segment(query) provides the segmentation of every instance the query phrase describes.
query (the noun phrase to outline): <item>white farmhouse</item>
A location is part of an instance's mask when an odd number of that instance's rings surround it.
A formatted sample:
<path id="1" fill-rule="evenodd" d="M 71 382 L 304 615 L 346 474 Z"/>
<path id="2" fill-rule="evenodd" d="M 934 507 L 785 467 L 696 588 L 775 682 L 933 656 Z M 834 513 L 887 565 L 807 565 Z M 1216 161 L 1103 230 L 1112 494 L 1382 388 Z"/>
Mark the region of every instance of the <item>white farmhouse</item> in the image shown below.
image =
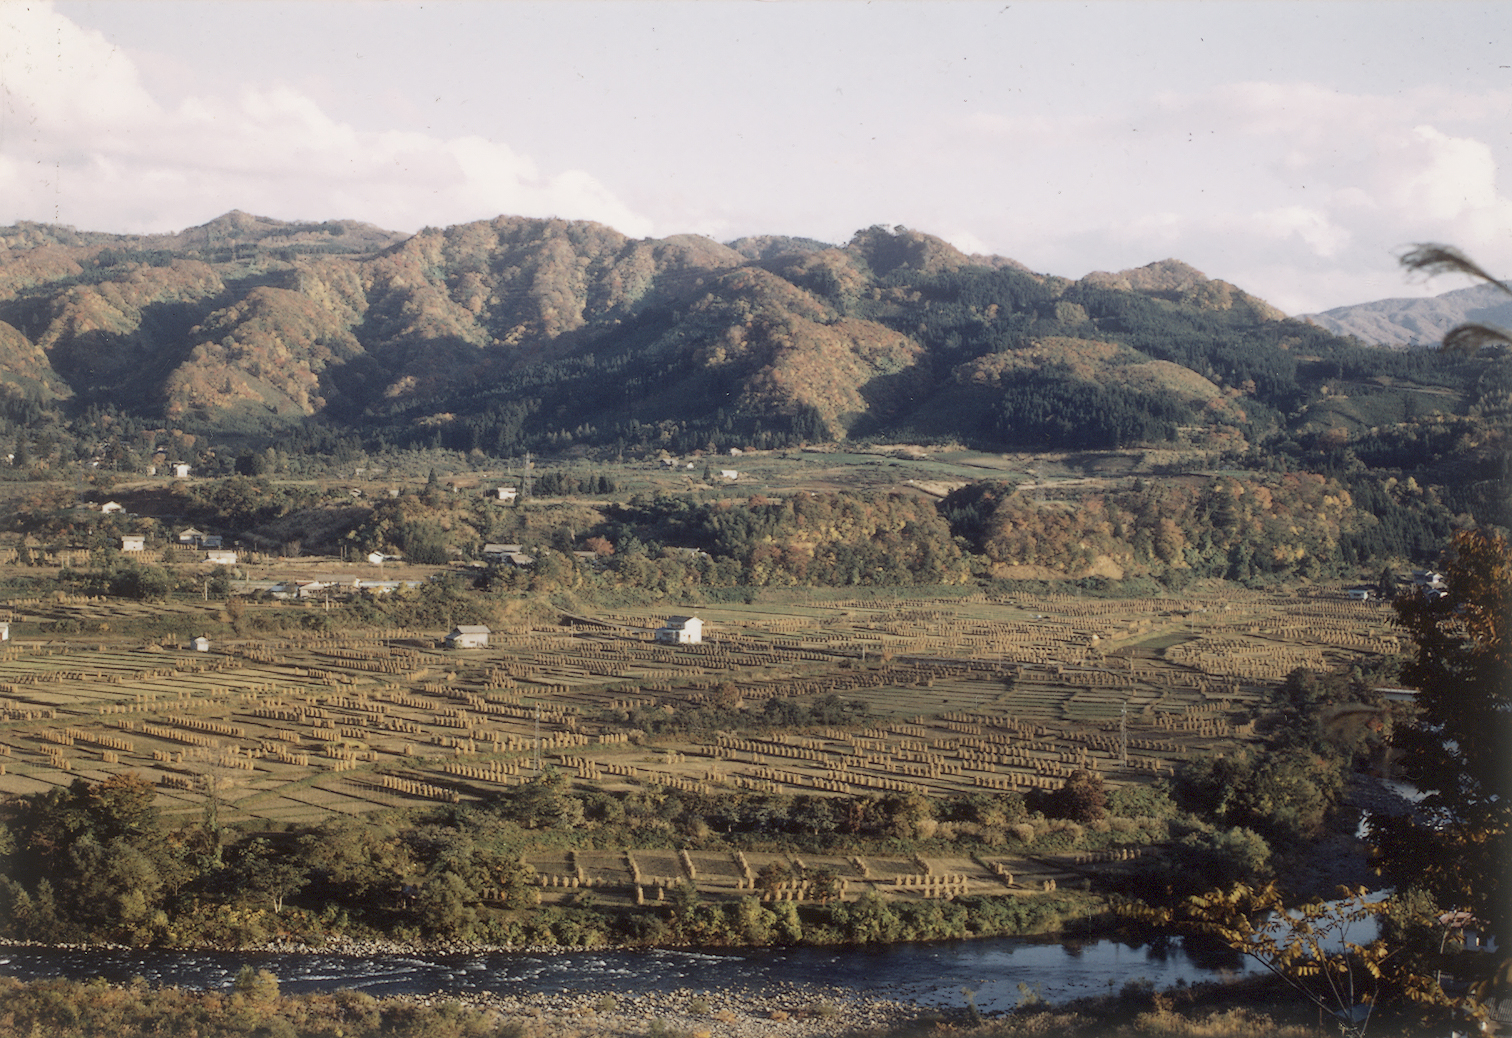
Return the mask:
<path id="1" fill-rule="evenodd" d="M 478 648 L 487 648 L 490 629 L 483 625 L 459 625 L 446 635 L 445 640 L 447 648 L 457 649 Z"/>
<path id="2" fill-rule="evenodd" d="M 657 642 L 672 644 L 700 644 L 702 639 L 702 620 L 696 617 L 686 616 L 674 616 L 668 618 L 662 627 L 656 629 L 654 637 Z"/>

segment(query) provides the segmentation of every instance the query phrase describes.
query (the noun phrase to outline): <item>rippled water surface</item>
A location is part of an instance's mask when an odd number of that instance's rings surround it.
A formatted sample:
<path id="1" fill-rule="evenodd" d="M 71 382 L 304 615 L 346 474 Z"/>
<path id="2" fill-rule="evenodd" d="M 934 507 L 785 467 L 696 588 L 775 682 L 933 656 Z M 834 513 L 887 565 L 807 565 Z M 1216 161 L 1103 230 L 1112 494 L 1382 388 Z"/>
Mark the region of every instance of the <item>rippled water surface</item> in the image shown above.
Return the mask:
<path id="1" fill-rule="evenodd" d="M 846 988 L 868 997 L 891 998 L 932 1006 L 962 1006 L 969 996 L 982 1011 L 1006 1010 L 1018 1005 L 1028 991 L 1050 1001 L 1119 991 L 1128 982 L 1150 982 L 1159 988 L 1211 978 L 1220 971 L 1246 973 L 1250 966 L 1226 953 L 1205 955 L 1179 940 L 1134 948 L 1110 940 L 1060 945 L 1008 938 L 976 941 L 906 944 L 874 949 L 770 949 L 704 952 L 689 950 L 574 952 L 559 954 L 505 953 L 364 957 L 323 954 L 216 953 L 20 948 L 0 949 L 0 973 L 23 979 L 59 976 L 127 981 L 138 975 L 153 983 L 208 989 L 228 988 L 245 964 L 272 971 L 286 994 L 349 988 L 377 995 L 404 994 L 462 995 L 492 993 L 511 995 L 601 992 L 634 993 L 760 989 L 785 984 L 822 984 Z"/>

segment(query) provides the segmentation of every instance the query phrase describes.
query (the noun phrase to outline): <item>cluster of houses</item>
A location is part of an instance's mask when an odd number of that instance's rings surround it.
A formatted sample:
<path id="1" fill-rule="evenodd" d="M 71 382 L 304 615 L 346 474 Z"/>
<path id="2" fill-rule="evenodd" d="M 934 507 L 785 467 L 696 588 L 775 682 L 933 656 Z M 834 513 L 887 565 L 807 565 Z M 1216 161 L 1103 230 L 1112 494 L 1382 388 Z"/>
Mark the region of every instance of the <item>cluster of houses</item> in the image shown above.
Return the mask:
<path id="1" fill-rule="evenodd" d="M 534 558 L 524 552 L 522 545 L 516 544 L 488 543 L 483 546 L 481 554 L 484 560 L 488 562 L 503 563 L 519 568 L 530 568 L 534 562 Z"/>
<path id="2" fill-rule="evenodd" d="M 237 551 L 223 547 L 224 539 L 221 535 L 210 534 L 190 527 L 180 532 L 173 538 L 177 545 L 203 551 L 205 562 L 220 565 L 236 565 L 239 560 Z M 521 544 L 491 543 L 484 545 L 481 555 L 485 561 L 510 565 L 516 568 L 530 568 L 534 563 L 534 558 L 525 552 Z M 120 537 L 120 550 L 124 553 L 139 553 L 146 550 L 146 534 L 127 534 Z M 379 566 L 385 563 L 402 561 L 403 556 L 375 551 L 365 556 L 366 562 Z M 594 556 L 593 552 L 577 552 L 579 556 Z"/>
<path id="3" fill-rule="evenodd" d="M 234 565 L 239 561 L 237 552 L 223 547 L 223 537 L 188 528 L 178 534 L 174 542 L 183 547 L 204 551 L 206 562 L 221 565 Z M 120 551 L 124 553 L 140 553 L 146 551 L 146 534 L 125 534 L 120 537 Z M 109 511 L 111 503 L 107 503 L 101 511 Z M 121 507 L 117 504 L 116 511 Z"/>
<path id="4" fill-rule="evenodd" d="M 1414 570 L 1411 576 L 1413 590 L 1431 599 L 1440 597 L 1447 594 L 1443 573 L 1432 570 Z M 1378 589 L 1374 587 L 1361 585 L 1345 589 L 1345 594 L 1351 601 L 1373 601 L 1380 597 Z"/>
<path id="5" fill-rule="evenodd" d="M 659 465 L 664 469 L 678 469 L 691 470 L 695 469 L 695 463 L 691 461 L 680 462 L 676 459 L 669 456 L 664 456 L 659 459 Z M 738 469 L 718 469 L 718 476 L 725 481 L 736 481 L 741 477 Z M 739 448 L 730 448 L 728 452 L 730 456 L 736 457 L 742 456 L 744 452 Z"/>

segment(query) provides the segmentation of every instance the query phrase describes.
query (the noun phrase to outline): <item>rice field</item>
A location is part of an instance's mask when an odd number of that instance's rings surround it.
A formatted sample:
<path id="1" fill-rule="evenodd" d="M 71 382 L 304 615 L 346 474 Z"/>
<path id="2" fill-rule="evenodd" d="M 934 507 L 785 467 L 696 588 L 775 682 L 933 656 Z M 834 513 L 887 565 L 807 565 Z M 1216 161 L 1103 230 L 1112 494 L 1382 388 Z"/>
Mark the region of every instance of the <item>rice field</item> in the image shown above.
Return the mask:
<path id="1" fill-rule="evenodd" d="M 132 770 L 155 783 L 165 813 L 196 818 L 213 796 L 223 820 L 283 826 L 409 804 L 478 801 L 533 778 L 540 762 L 581 783 L 608 789 L 758 790 L 829 795 L 910 792 L 936 798 L 967 792 L 1057 787 L 1076 768 L 1095 770 L 1109 786 L 1151 781 L 1189 755 L 1223 752 L 1253 737 L 1255 704 L 1295 667 L 1326 668 L 1402 649 L 1385 606 L 1324 597 L 1227 590 L 1158 599 L 1100 600 L 1064 595 L 886 600 L 836 598 L 702 608 L 704 643 L 672 647 L 651 640 L 664 614 L 640 610 L 561 619 L 555 624 L 494 631 L 487 649 L 446 650 L 441 631 L 385 631 L 356 636 L 217 643 L 208 652 L 74 640 L 0 647 L 0 791 L 21 794 Z M 701 889 L 745 891 L 764 861 L 638 851 L 535 862 L 548 901 L 588 886 L 612 898 L 650 900 L 693 872 Z M 903 898 L 1032 888 L 1077 879 L 1078 862 L 830 861 L 849 895 L 872 887 Z M 831 694 L 867 706 L 865 725 L 778 732 L 714 731 L 685 739 L 652 738 L 623 720 L 632 708 L 674 714 L 730 698 L 758 711 L 772 697 L 803 702 Z"/>

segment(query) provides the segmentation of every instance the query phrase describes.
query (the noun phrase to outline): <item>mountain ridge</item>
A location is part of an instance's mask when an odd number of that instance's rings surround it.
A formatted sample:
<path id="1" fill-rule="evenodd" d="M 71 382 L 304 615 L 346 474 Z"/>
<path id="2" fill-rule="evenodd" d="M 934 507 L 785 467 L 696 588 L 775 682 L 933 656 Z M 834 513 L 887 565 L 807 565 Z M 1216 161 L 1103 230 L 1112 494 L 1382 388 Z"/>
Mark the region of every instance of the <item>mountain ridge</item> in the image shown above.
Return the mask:
<path id="1" fill-rule="evenodd" d="M 903 227 L 865 227 L 842 245 L 772 234 L 719 242 L 696 234 L 637 240 L 593 221 L 507 216 L 404 235 L 354 221 L 287 223 L 234 210 L 205 224 L 166 235 L 117 236 L 26 223 L 0 229 L 0 387 L 11 400 L 70 410 L 107 408 L 208 436 L 276 438 L 300 429 L 496 453 L 575 443 L 667 443 L 681 449 L 900 435 L 1022 446 L 1104 446 L 1173 441 L 1237 443 L 1319 405 L 1325 373 L 1384 362 L 1176 259 L 1073 279 L 1031 271 L 1008 257 L 969 256 L 940 238 Z M 1340 421 L 1336 393 L 1318 421 Z"/>
<path id="2" fill-rule="evenodd" d="M 1469 322 L 1512 328 L 1512 296 L 1488 283 L 1449 291 L 1430 298 L 1398 297 L 1341 307 L 1298 317 L 1340 335 L 1353 336 L 1367 343 L 1396 347 L 1431 348 L 1438 346 L 1448 331 L 1458 325 Z"/>

